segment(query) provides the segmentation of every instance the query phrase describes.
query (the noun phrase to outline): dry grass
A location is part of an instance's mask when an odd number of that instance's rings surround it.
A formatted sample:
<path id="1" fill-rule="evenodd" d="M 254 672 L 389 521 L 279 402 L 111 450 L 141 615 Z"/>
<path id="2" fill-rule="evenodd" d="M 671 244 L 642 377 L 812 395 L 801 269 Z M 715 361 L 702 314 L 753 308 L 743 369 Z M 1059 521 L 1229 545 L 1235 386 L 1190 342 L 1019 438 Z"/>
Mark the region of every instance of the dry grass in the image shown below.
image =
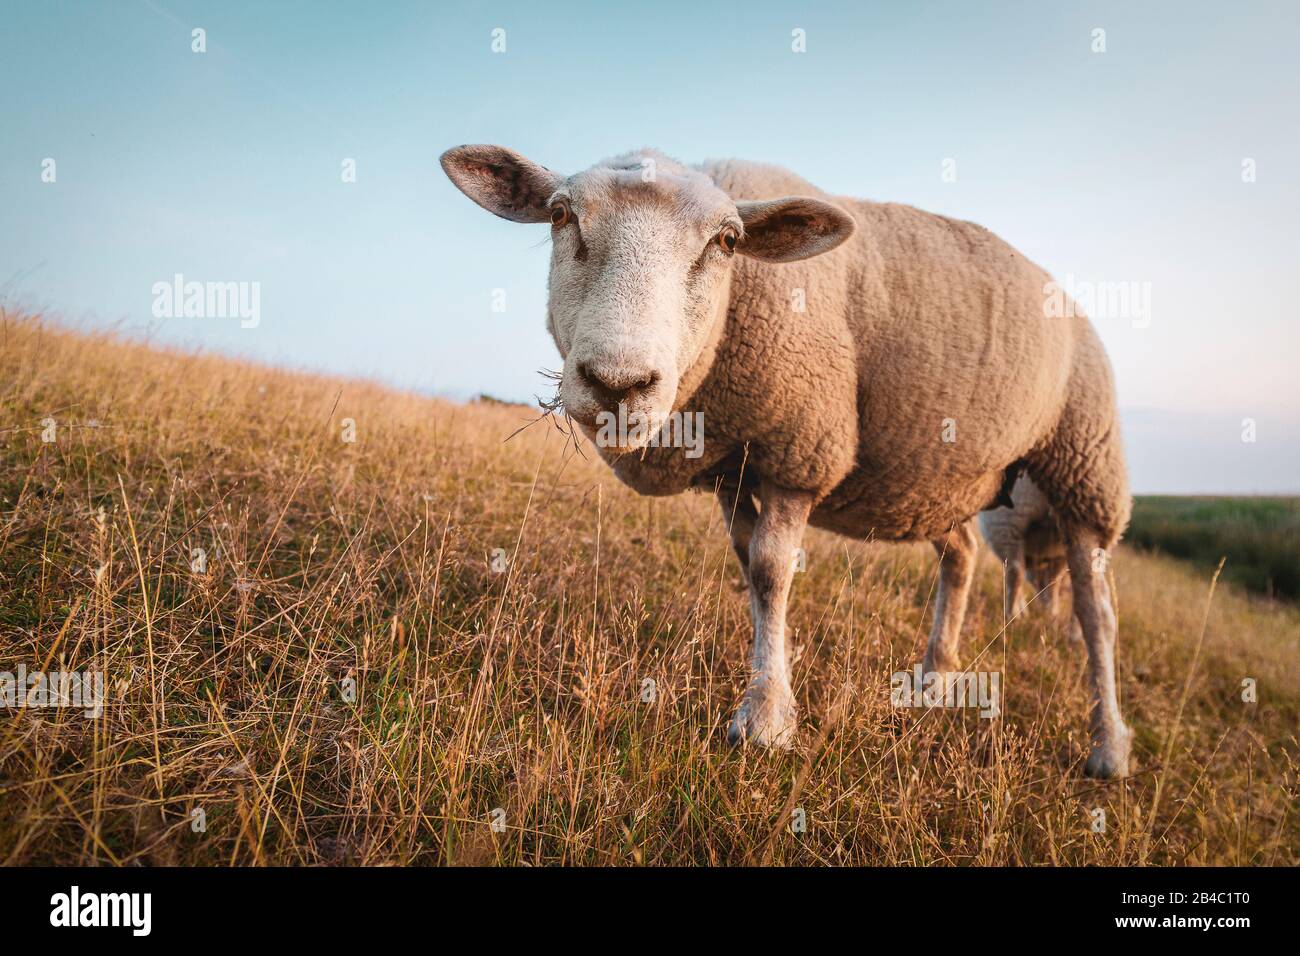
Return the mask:
<path id="1" fill-rule="evenodd" d="M 1297 864 L 1300 830 L 1294 809 L 1300 710 L 1300 613 L 1219 587 L 1196 664 L 1209 576 L 1157 558 L 1120 553 L 1122 700 L 1137 733 L 1135 778 L 1101 785 L 1080 776 L 1086 744 L 1083 654 L 1039 616 L 999 636 L 998 571 L 985 555 L 967 628 L 966 655 L 1003 672 L 1004 717 L 991 722 L 962 711 L 897 711 L 889 705 L 889 675 L 920 659 L 936 565 L 928 546 L 877 546 L 813 532 L 790 610 L 804 737 L 792 755 L 731 752 L 722 731 L 744 683 L 748 621 L 739 576 L 711 496 L 639 499 L 544 421 L 503 442 L 528 416 L 522 408 L 450 404 L 361 384 L 284 373 L 216 358 L 167 353 L 0 315 L 0 666 L 106 672 L 111 700 L 99 721 L 69 710 L 0 711 L 0 859 L 10 864 L 89 862 L 207 864 L 427 863 L 630 864 Z M 1241 702 L 1241 678 L 1258 681 L 1259 703 Z M 42 418 L 57 419 L 57 442 L 41 442 Z M 792 808 L 804 810 L 807 832 L 789 830 Z M 206 550 L 206 573 L 191 570 L 193 548 Z M 356 420 L 356 443 L 341 441 L 344 418 Z M 1090 830 L 1096 807 L 1107 811 L 1105 833 Z M 494 548 L 509 555 L 503 574 L 490 568 Z M 192 830 L 193 809 L 205 811 L 206 832 Z M 504 810 L 503 833 L 488 826 L 494 808 Z M 641 700 L 646 678 L 658 689 L 653 704 Z"/>

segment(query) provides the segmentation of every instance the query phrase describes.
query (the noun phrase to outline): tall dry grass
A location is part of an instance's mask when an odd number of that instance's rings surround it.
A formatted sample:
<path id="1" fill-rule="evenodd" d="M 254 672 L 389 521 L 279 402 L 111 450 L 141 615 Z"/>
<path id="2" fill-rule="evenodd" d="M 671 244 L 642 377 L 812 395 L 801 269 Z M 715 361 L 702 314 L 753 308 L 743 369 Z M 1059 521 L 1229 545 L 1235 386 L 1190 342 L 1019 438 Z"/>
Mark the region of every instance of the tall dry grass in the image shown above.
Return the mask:
<path id="1" fill-rule="evenodd" d="M 1198 657 L 1209 575 L 1131 552 L 1118 554 L 1123 708 L 1137 731 L 1135 777 L 1107 785 L 1080 776 L 1087 743 L 1084 659 L 1059 628 L 1037 616 L 1000 634 L 997 568 L 984 556 L 966 631 L 966 657 L 1003 672 L 1003 717 L 989 722 L 964 711 L 900 711 L 889 706 L 889 675 L 920 660 L 936 566 L 929 547 L 874 545 L 811 532 L 790 613 L 803 738 L 790 755 L 729 750 L 722 731 L 744 685 L 749 620 L 737 570 L 711 496 L 640 499 L 543 421 L 505 441 L 530 415 L 524 408 L 452 404 L 379 388 L 127 344 L 10 313 L 0 317 L 0 666 L 106 672 L 111 699 L 98 721 L 69 710 L 0 710 L 0 859 L 7 863 L 354 864 L 1296 864 L 1300 830 L 1294 809 L 1300 697 L 1300 613 L 1219 587 Z M 1258 704 L 1241 701 L 1242 679 L 1257 681 Z M 56 420 L 56 442 L 41 441 L 47 418 Z M 344 418 L 355 421 L 355 443 L 343 442 Z"/>

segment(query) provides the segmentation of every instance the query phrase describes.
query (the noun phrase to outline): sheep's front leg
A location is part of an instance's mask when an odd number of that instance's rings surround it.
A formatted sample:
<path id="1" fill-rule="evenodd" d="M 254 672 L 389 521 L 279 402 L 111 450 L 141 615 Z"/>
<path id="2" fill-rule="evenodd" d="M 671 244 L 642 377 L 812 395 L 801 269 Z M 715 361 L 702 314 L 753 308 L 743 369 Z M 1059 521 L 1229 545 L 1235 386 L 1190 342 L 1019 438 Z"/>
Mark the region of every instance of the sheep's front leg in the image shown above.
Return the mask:
<path id="1" fill-rule="evenodd" d="M 749 543 L 749 564 L 750 604 L 754 630 L 750 683 L 727 733 L 730 743 L 751 742 L 762 746 L 786 748 L 792 746 L 797 728 L 797 710 L 791 686 L 787 658 L 785 619 L 788 595 L 793 576 L 796 551 L 800 546 L 813 501 L 811 494 L 776 488 L 765 483 L 759 491 L 760 508 Z"/>
<path id="2" fill-rule="evenodd" d="M 1068 557 L 1075 612 L 1079 620 L 1088 653 L 1088 674 L 1091 687 L 1090 729 L 1091 749 L 1085 768 L 1087 776 L 1110 779 L 1128 776 L 1131 738 L 1131 731 L 1123 721 L 1118 703 L 1115 664 L 1117 625 L 1105 573 L 1106 561 L 1100 537 L 1093 532 L 1076 530 L 1069 538 Z"/>
<path id="3" fill-rule="evenodd" d="M 978 552 L 978 540 L 972 522 L 968 521 L 932 543 L 940 555 L 939 581 L 934 620 L 923 667 L 924 672 L 952 673 L 960 671 L 959 657 L 960 635 L 975 571 Z"/>

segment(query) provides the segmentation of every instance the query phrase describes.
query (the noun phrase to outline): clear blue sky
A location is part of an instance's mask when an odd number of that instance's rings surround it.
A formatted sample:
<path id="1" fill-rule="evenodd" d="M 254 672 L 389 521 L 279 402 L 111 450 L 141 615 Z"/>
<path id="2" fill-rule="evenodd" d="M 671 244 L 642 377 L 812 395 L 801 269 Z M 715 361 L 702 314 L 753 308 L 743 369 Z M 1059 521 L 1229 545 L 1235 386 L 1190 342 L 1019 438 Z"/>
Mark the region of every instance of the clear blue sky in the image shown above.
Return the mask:
<path id="1" fill-rule="evenodd" d="M 731 155 L 788 165 L 830 191 L 913 204 L 985 224 L 1063 280 L 1144 282 L 1151 295 L 1150 324 L 1122 317 L 1096 321 L 1116 367 L 1136 491 L 1300 492 L 1300 320 L 1295 303 L 1300 258 L 1300 6 L 1293 2 L 753 3 L 270 3 L 121 0 L 110 3 L 6 3 L 0 21 L 0 293 L 8 304 L 42 307 L 69 320 L 291 366 L 368 376 L 457 397 L 481 392 L 525 400 L 548 390 L 536 371 L 559 363 L 544 326 L 546 227 L 513 225 L 485 214 L 454 190 L 436 166 L 441 150 L 463 142 L 502 142 L 556 170 L 573 171 L 614 153 L 652 144 L 685 160 Z M 173 277 L 261 283 L 261 324 L 246 330 L 234 319 L 153 319 L 153 285 Z M 207 53 L 191 52 L 192 28 L 207 30 Z M 1244 417 L 1256 419 L 1257 442 L 1240 441 Z M 357 183 L 341 182 L 343 159 L 356 159 Z M 791 52 L 793 29 L 806 30 L 807 53 Z M 57 182 L 41 182 L 43 159 L 56 159 Z M 493 29 L 506 30 L 506 53 L 491 51 Z M 506 289 L 506 312 L 491 311 L 496 288 Z M 1105 53 L 1092 52 L 1094 28 L 1105 29 Z M 1242 183 L 1245 158 L 1255 160 L 1256 182 Z M 941 177 L 944 159 L 956 160 L 956 182 Z"/>

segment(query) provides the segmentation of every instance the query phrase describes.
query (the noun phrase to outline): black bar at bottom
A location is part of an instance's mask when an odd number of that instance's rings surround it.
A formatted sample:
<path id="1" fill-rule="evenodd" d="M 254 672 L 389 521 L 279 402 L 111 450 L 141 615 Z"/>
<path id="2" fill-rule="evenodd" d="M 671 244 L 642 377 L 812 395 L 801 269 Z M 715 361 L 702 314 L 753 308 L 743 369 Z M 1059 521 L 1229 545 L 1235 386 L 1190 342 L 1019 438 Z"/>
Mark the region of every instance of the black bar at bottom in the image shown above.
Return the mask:
<path id="1" fill-rule="evenodd" d="M 1182 938 L 1191 933 L 1223 944 L 1259 928 L 1283 931 L 1294 926 L 1295 869 L 973 869 L 685 870 L 169 869 L 0 869 L 0 888 L 12 940 L 75 934 L 83 941 L 114 937 L 128 946 L 149 940 L 306 943 L 329 946 L 392 943 L 405 930 L 489 933 L 494 942 L 515 933 L 540 941 L 672 939 L 676 928 L 715 924 L 718 933 L 785 924 L 803 933 L 852 929 L 865 946 L 893 940 L 915 943 L 975 931 L 1020 935 L 1037 929 L 1086 933 L 1090 941 L 1100 929 L 1119 936 Z M 87 922 L 117 922 L 115 926 L 85 926 Z"/>

